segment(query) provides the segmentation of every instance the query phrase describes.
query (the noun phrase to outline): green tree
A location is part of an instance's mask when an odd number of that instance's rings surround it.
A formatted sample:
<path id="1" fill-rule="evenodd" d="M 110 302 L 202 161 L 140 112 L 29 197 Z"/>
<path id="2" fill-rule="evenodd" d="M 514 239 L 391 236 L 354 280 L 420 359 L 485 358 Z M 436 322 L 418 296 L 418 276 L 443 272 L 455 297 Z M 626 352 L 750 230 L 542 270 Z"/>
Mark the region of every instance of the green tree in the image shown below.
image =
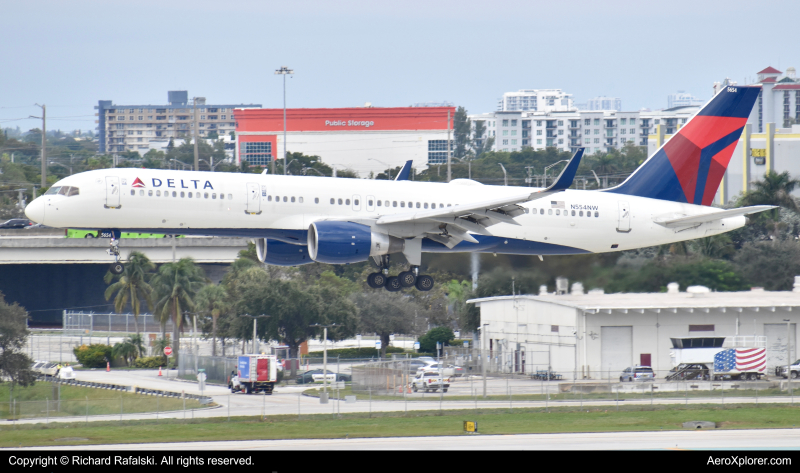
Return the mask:
<path id="1" fill-rule="evenodd" d="M 129 337 L 122 342 L 119 342 L 114 345 L 111 353 L 113 358 L 122 358 L 126 363 L 130 367 L 135 360 L 140 355 L 144 348 L 141 341 L 141 336 L 138 336 L 138 340 Z"/>
<path id="2" fill-rule="evenodd" d="M 359 310 L 359 331 L 377 334 L 381 341 L 381 349 L 380 356 L 384 358 L 390 342 L 390 334 L 409 334 L 413 331 L 415 313 L 419 309 L 412 299 L 400 293 L 391 293 L 387 291 L 356 292 L 352 298 Z"/>
<path id="3" fill-rule="evenodd" d="M 121 275 L 115 275 L 109 271 L 104 278 L 106 285 L 116 278 L 116 283 L 111 284 L 105 291 L 105 299 L 108 300 L 116 293 L 114 300 L 115 311 L 120 314 L 129 302 L 130 303 L 134 318 L 136 334 L 139 335 L 138 318 L 141 312 L 142 300 L 152 310 L 153 306 L 152 295 L 153 288 L 146 282 L 156 267 L 143 253 L 136 251 L 132 251 Z"/>
<path id="4" fill-rule="evenodd" d="M 173 321 L 173 349 L 177 360 L 178 353 L 180 346 L 180 334 L 184 323 L 188 321 L 186 313 L 194 309 L 194 297 L 207 281 L 202 268 L 195 264 L 191 258 L 182 258 L 178 262 L 162 264 L 158 271 L 151 279 L 151 283 L 156 295 L 157 300 L 154 311 L 155 318 L 159 320 L 162 325 L 162 331 L 168 319 Z"/>
<path id="5" fill-rule="evenodd" d="M 212 345 L 212 356 L 216 356 L 217 328 L 217 324 L 220 316 L 228 313 L 231 307 L 228 301 L 228 296 L 224 286 L 212 284 L 208 284 L 199 291 L 195 299 L 195 310 L 206 319 L 210 319 L 211 323 Z"/>
<path id="6" fill-rule="evenodd" d="M 791 177 L 788 171 L 778 173 L 773 170 L 766 173 L 763 179 L 752 183 L 753 189 L 742 196 L 737 204 L 741 206 L 764 205 L 774 205 L 778 208 L 752 216 L 751 220 L 766 227 L 773 239 L 782 227 L 780 223 L 781 217 L 780 209 L 783 208 L 796 213 L 800 213 L 800 208 L 797 201 L 791 194 L 797 187 L 800 181 Z M 766 221 L 768 215 L 771 222 Z"/>
<path id="7" fill-rule="evenodd" d="M 472 128 L 471 121 L 468 117 L 466 109 L 460 106 L 456 110 L 453 122 L 454 145 L 453 156 L 460 159 L 466 156 L 470 141 Z"/>
<path id="8" fill-rule="evenodd" d="M 773 242 L 766 242 L 746 243 L 737 253 L 734 258 L 734 262 L 741 273 L 746 275 L 748 281 L 755 285 L 763 287 L 768 290 L 781 291 L 791 290 L 793 288 L 794 276 L 800 274 L 800 244 L 792 239 L 786 239 Z"/>
<path id="9" fill-rule="evenodd" d="M 15 303 L 9 305 L 0 291 L 0 383 L 10 381 L 12 390 L 15 385 L 28 386 L 35 383 L 35 374 L 30 368 L 33 361 L 24 353 L 23 348 L 29 335 L 27 324 L 28 315 L 24 308 Z"/>
<path id="10" fill-rule="evenodd" d="M 454 333 L 449 327 L 435 327 L 431 329 L 419 339 L 420 347 L 420 351 L 428 353 L 436 353 L 437 347 L 437 343 L 441 343 L 444 346 L 454 339 Z"/>
<path id="11" fill-rule="evenodd" d="M 458 318 L 460 326 L 464 329 L 473 331 L 477 330 L 480 323 L 480 313 L 478 308 L 473 304 L 466 304 L 467 300 L 475 297 L 471 282 L 464 280 L 460 281 L 456 280 L 451 280 L 446 286 L 447 295 L 453 312 Z"/>

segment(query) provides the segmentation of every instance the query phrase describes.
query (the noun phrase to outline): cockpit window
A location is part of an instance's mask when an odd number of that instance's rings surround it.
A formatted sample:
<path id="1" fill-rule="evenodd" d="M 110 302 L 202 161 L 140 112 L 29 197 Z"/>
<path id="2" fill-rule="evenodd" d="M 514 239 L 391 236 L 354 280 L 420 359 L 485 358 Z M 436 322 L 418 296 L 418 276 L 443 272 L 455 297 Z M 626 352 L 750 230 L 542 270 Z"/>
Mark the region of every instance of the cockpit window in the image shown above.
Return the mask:
<path id="1" fill-rule="evenodd" d="M 63 186 L 54 186 L 49 189 L 44 195 L 55 195 L 55 194 L 67 196 L 67 197 L 72 196 L 79 195 L 79 187 Z"/>

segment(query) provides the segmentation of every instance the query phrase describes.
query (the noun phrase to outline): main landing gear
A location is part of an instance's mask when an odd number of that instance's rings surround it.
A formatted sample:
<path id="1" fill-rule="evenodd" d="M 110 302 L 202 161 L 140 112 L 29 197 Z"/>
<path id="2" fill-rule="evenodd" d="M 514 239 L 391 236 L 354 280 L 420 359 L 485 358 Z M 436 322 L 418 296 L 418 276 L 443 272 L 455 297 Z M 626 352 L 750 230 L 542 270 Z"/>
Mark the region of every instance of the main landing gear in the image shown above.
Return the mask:
<path id="1" fill-rule="evenodd" d="M 389 276 L 389 255 L 382 255 L 380 262 L 381 271 L 372 273 L 367 277 L 367 282 L 370 287 L 376 289 L 382 287 L 391 292 L 397 292 L 406 288 L 415 287 L 421 291 L 430 291 L 434 285 L 434 280 L 431 276 L 425 275 L 419 275 L 419 266 L 411 266 L 410 270 L 399 273 L 398 276 Z"/>
<path id="2" fill-rule="evenodd" d="M 111 264 L 110 269 L 111 274 L 122 274 L 124 270 L 124 265 L 119 262 L 120 252 L 118 245 L 119 245 L 119 241 L 112 236 L 110 243 L 110 247 L 107 251 L 108 254 L 114 256 L 115 262 Z"/>

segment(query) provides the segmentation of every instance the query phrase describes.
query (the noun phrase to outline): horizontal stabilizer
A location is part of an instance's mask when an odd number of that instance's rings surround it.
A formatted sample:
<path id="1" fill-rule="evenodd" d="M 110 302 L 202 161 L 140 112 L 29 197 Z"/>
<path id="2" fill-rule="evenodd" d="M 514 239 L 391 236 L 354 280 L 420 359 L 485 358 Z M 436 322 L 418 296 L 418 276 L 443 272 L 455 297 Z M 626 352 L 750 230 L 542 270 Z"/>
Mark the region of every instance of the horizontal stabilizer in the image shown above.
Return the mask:
<path id="1" fill-rule="evenodd" d="M 660 220 L 656 219 L 654 223 L 670 228 L 681 227 L 700 224 L 722 219 L 746 215 L 760 212 L 776 208 L 776 206 L 766 205 L 761 205 L 757 206 L 753 206 L 720 211 L 704 214 L 684 217 L 666 220 Z"/>

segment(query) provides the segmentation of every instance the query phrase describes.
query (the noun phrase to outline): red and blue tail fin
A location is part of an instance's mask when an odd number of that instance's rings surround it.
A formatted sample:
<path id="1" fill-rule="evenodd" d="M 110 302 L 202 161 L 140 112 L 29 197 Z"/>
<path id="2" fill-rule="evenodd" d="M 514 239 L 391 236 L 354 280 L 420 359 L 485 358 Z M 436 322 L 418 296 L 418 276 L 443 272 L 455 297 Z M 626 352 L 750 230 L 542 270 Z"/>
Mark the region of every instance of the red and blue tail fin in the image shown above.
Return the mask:
<path id="1" fill-rule="evenodd" d="M 760 87 L 747 87 L 735 86 L 726 88 L 712 99 L 653 155 L 647 160 L 623 183 L 609 192 L 701 205 L 711 205 L 734 150 L 760 91 Z"/>

